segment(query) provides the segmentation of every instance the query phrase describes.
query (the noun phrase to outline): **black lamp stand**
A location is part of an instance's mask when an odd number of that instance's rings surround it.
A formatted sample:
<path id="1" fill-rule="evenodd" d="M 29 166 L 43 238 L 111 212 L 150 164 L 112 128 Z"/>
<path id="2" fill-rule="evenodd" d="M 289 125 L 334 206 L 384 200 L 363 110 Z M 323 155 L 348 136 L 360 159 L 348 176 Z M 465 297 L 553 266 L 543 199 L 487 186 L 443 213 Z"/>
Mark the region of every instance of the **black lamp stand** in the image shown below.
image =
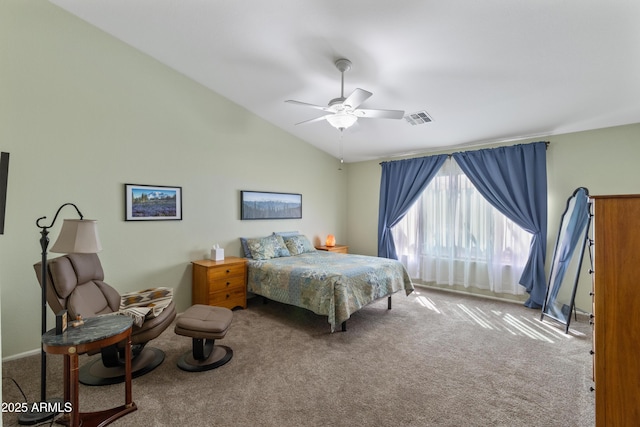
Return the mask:
<path id="1" fill-rule="evenodd" d="M 50 419 L 59 413 L 63 402 L 61 398 L 46 399 L 46 355 L 41 342 L 41 385 L 40 402 L 29 405 L 29 411 L 20 414 L 18 421 L 20 425 L 34 425 Z M 47 261 L 47 254 L 49 243 L 49 230 L 55 223 L 60 212 L 64 207 L 69 205 L 75 208 L 80 218 L 83 219 L 83 215 L 74 203 L 66 203 L 59 207 L 51 223 L 47 226 L 39 224 L 47 217 L 44 216 L 37 219 L 36 223 L 37 227 L 41 229 L 41 233 L 40 243 L 42 251 L 41 272 L 42 276 L 41 309 L 41 335 L 44 335 L 47 331 L 46 313 L 47 303 L 46 297 L 47 289 L 48 270 Z"/>

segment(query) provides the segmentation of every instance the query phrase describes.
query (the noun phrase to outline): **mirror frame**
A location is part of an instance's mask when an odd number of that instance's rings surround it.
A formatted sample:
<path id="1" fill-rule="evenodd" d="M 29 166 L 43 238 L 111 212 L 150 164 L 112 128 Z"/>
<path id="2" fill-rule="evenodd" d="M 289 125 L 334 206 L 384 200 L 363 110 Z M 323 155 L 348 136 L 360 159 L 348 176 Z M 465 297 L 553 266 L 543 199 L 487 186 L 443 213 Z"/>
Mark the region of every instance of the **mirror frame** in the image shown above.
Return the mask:
<path id="1" fill-rule="evenodd" d="M 573 192 L 572 196 L 567 199 L 567 203 L 561 219 L 550 270 L 546 294 L 541 316 L 541 321 L 547 316 L 560 323 L 565 325 L 565 333 L 568 333 L 572 313 L 575 309 L 575 297 L 581 268 L 587 242 L 592 214 L 591 209 L 592 204 L 588 190 L 584 187 L 579 187 Z M 585 197 L 586 218 L 580 224 L 584 227 L 575 227 L 572 234 L 567 234 L 568 226 L 573 217 L 574 210 L 569 209 L 576 208 L 578 197 Z M 574 256 L 578 256 L 575 272 L 559 271 L 558 253 L 568 247 L 565 243 L 573 241 L 573 245 L 570 249 L 570 254 L 565 263 L 573 262 Z M 566 314 L 565 319 L 557 314 L 557 309 L 554 304 L 561 288 L 569 288 L 572 292 L 568 304 L 563 304 L 561 311 L 562 315 Z"/>

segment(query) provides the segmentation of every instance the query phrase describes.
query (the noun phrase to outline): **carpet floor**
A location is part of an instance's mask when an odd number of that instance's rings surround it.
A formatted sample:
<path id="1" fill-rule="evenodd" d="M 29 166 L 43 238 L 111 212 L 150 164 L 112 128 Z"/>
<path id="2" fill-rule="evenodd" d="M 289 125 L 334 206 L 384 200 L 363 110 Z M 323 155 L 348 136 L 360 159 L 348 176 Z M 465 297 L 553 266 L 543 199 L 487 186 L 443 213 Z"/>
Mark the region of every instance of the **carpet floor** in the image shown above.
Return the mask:
<path id="1" fill-rule="evenodd" d="M 594 394 L 588 389 L 592 386 L 591 329 L 585 315 L 573 321 L 570 334 L 564 334 L 563 326 L 540 320 L 540 312 L 516 304 L 421 288 L 409 296 L 399 293 L 393 296 L 393 310 L 387 310 L 387 299 L 378 301 L 355 313 L 347 323 L 347 332 L 331 333 L 326 318 L 305 310 L 271 301 L 264 305 L 261 298 L 249 298 L 247 310 L 235 310 L 233 322 L 225 338 L 216 343 L 232 347 L 234 354 L 230 362 L 218 369 L 197 373 L 184 372 L 175 366 L 181 355 L 191 349 L 191 339 L 174 334 L 172 326 L 150 344 L 166 352 L 166 360 L 155 371 L 133 380 L 133 397 L 139 410 L 113 422 L 114 426 L 525 426 L 594 426 Z M 39 398 L 39 355 L 3 363 L 3 402 L 20 402 L 24 400 L 12 379 L 20 385 L 30 402 Z M 124 404 L 124 386 L 120 384 L 100 387 L 80 386 L 80 411 L 100 410 Z M 48 356 L 48 397 L 62 397 L 62 356 Z M 3 425 L 17 425 L 17 414 L 3 413 Z M 81 365 L 90 358 L 81 355 Z"/>

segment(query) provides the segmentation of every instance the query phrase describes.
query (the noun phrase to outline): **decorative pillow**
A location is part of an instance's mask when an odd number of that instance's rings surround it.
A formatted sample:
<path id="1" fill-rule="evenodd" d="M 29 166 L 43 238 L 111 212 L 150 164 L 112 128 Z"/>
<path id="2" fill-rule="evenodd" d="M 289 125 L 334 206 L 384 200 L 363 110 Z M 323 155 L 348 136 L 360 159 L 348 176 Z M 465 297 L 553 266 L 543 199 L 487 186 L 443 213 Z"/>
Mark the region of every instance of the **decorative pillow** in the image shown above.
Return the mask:
<path id="1" fill-rule="evenodd" d="M 288 257 L 291 255 L 284 241 L 283 236 L 276 234 L 275 233 L 275 237 L 278 242 L 278 244 L 276 248 L 276 256 L 279 257 Z"/>
<path id="2" fill-rule="evenodd" d="M 282 239 L 279 240 L 274 234 L 266 237 L 253 239 L 247 239 L 247 245 L 253 259 L 259 260 L 263 260 L 290 255 L 286 246 L 284 246 Z"/>
<path id="3" fill-rule="evenodd" d="M 297 235 L 301 234 L 300 233 L 299 231 L 283 231 L 279 232 L 273 232 L 273 234 L 282 236 L 283 238 L 286 237 Z"/>
<path id="4" fill-rule="evenodd" d="M 313 252 L 317 251 L 306 236 L 299 234 L 297 235 L 284 237 L 284 241 L 291 255 L 296 255 L 304 253 Z"/>
<path id="5" fill-rule="evenodd" d="M 247 238 L 241 237 L 240 239 L 243 252 L 245 257 L 251 259 L 252 257 L 251 252 L 249 249 L 247 241 Z"/>

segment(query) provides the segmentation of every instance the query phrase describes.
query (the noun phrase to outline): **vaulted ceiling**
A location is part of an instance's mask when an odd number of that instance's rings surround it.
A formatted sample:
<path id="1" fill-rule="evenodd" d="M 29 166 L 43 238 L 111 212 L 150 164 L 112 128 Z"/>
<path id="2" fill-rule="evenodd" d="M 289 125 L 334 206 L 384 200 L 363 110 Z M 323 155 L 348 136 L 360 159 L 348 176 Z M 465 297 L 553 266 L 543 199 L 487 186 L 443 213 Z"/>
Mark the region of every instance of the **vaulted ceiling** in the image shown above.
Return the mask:
<path id="1" fill-rule="evenodd" d="M 240 105 L 278 127 L 347 162 L 441 150 L 455 150 L 487 143 L 557 134 L 640 122 L 640 0 L 397 0 L 181 0 L 50 0 L 51 2 Z M 433 121 L 413 126 L 406 120 L 362 118 L 341 133 L 324 120 L 302 125 L 296 123 L 324 115 L 323 111 L 284 102 L 291 99 L 323 106 L 341 95 L 340 73 L 333 62 L 342 57 L 352 61 L 352 68 L 344 74 L 345 97 L 358 87 L 374 94 L 361 104 L 361 108 L 404 110 L 406 114 L 425 111 Z"/>

